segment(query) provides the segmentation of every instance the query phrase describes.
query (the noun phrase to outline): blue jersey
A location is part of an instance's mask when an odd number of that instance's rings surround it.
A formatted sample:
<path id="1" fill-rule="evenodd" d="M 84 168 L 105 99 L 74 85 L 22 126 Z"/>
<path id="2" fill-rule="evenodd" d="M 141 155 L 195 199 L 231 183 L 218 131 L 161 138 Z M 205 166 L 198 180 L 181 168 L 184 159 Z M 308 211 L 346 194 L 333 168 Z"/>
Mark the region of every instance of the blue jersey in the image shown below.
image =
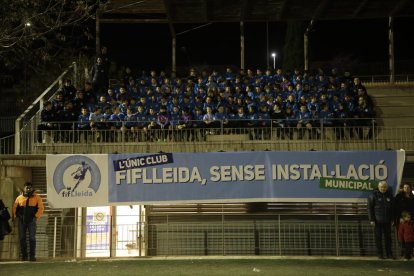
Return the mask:
<path id="1" fill-rule="evenodd" d="M 142 127 L 147 125 L 148 124 L 148 120 L 147 116 L 145 112 L 141 113 L 137 112 L 135 115 L 135 117 L 137 121 L 137 126 Z"/>
<path id="2" fill-rule="evenodd" d="M 133 115 L 128 115 L 124 117 L 124 126 L 128 128 L 135 127 L 137 125 L 137 121 L 135 115 L 131 114 Z"/>
<path id="3" fill-rule="evenodd" d="M 248 118 L 248 124 L 249 126 L 253 126 L 253 127 L 258 125 L 258 118 L 259 118 L 257 113 L 255 112 L 251 113 L 249 112 L 246 117 L 247 120 Z"/>
<path id="4" fill-rule="evenodd" d="M 289 113 L 286 112 L 285 115 L 284 125 L 287 127 L 292 127 L 296 126 L 297 122 L 295 113 L 293 111 Z"/>
<path id="5" fill-rule="evenodd" d="M 296 118 L 298 121 L 298 123 L 302 123 L 305 124 L 309 123 L 311 118 L 311 114 L 307 111 L 303 112 L 297 112 L 296 117 Z"/>
<path id="6" fill-rule="evenodd" d="M 178 113 L 172 112 L 170 116 L 170 124 L 173 126 L 178 125 L 180 121 L 181 117 L 180 119 L 180 113 Z"/>
<path id="7" fill-rule="evenodd" d="M 83 114 L 79 115 L 78 120 L 78 128 L 81 129 L 85 129 L 89 128 L 90 123 L 89 118 L 89 114 L 85 115 L 81 115 Z"/>
<path id="8" fill-rule="evenodd" d="M 116 126 L 114 127 L 119 128 L 122 126 L 122 122 L 124 118 L 124 115 L 121 113 L 117 114 L 111 114 L 111 116 L 109 118 L 109 122 L 111 122 L 112 126 Z"/>
<path id="9" fill-rule="evenodd" d="M 270 116 L 269 112 L 261 112 L 259 113 L 258 114 L 258 119 L 260 123 L 261 126 L 269 126 L 270 124 Z"/>
<path id="10" fill-rule="evenodd" d="M 228 118 L 227 114 L 223 112 L 224 113 L 218 112 L 217 111 L 214 115 L 214 120 L 221 121 L 227 120 Z"/>
<path id="11" fill-rule="evenodd" d="M 319 119 L 321 119 L 323 124 L 329 126 L 331 126 L 333 124 L 332 117 L 333 119 L 333 114 L 329 111 L 321 110 L 319 113 Z"/>

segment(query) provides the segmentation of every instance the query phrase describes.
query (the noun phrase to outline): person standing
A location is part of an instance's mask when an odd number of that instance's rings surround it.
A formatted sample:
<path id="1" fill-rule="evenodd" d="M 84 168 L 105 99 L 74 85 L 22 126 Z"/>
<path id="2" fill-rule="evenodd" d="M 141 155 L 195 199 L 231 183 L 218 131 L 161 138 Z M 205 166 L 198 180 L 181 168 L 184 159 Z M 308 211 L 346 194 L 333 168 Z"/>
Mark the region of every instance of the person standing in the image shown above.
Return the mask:
<path id="1" fill-rule="evenodd" d="M 96 95 L 99 94 L 103 94 L 107 92 L 109 79 L 108 78 L 107 66 L 105 64 L 102 58 L 100 56 L 96 58 L 96 62 L 92 67 L 90 71 L 90 77 L 94 94 Z"/>
<path id="2" fill-rule="evenodd" d="M 0 240 L 3 240 L 6 235 L 10 234 L 12 230 L 10 226 L 8 221 L 9 221 L 11 217 L 10 214 L 2 200 L 1 198 L 0 201 Z"/>
<path id="3" fill-rule="evenodd" d="M 13 221 L 18 220 L 19 237 L 21 256 L 22 261 L 28 261 L 26 234 L 27 230 L 29 233 L 29 242 L 30 248 L 29 261 L 36 261 L 35 255 L 36 249 L 36 229 L 37 221 L 42 215 L 44 210 L 44 206 L 40 197 L 34 190 L 31 182 L 26 182 L 24 188 L 24 192 L 17 197 L 13 205 L 12 212 Z"/>
<path id="4" fill-rule="evenodd" d="M 393 196 L 388 188 L 386 181 L 380 181 L 378 185 L 378 189 L 374 190 L 372 194 L 368 198 L 368 217 L 371 225 L 375 225 L 375 242 L 377 250 L 378 258 L 384 259 L 383 249 L 382 242 L 382 238 L 384 235 L 385 244 L 386 258 L 394 258 L 392 253 L 391 242 L 391 225 L 393 221 L 393 216 L 394 200 Z"/>
<path id="5" fill-rule="evenodd" d="M 411 219 L 411 214 L 407 211 L 403 211 L 401 217 L 402 221 L 399 226 L 398 231 L 398 237 L 402 245 L 403 243 L 404 245 L 404 260 L 407 261 L 411 259 L 414 246 L 414 223 Z"/>
<path id="6" fill-rule="evenodd" d="M 395 216 L 396 220 L 395 220 L 397 227 L 399 223 L 401 215 L 403 211 L 409 211 L 412 218 L 414 217 L 414 194 L 413 194 L 411 185 L 407 183 L 405 183 L 402 188 L 396 196 L 395 199 L 395 209 L 396 213 Z"/>
<path id="7" fill-rule="evenodd" d="M 57 135 L 56 130 L 58 130 L 58 128 L 56 124 L 58 119 L 55 110 L 53 110 L 53 106 L 51 101 L 45 101 L 44 104 L 43 109 L 40 114 L 40 123 L 37 128 L 38 132 L 38 143 L 42 143 L 43 141 L 43 131 L 49 131 L 53 132 L 51 133 L 53 137 L 53 141 L 56 141 Z"/>
<path id="8" fill-rule="evenodd" d="M 404 183 L 402 188 L 396 196 L 395 199 L 395 213 L 394 217 L 395 217 L 394 225 L 397 231 L 399 231 L 399 226 L 402 222 L 403 224 L 402 213 L 403 211 L 409 212 L 409 213 L 412 219 L 414 216 L 414 195 L 412 192 L 412 188 L 410 184 L 406 183 Z M 405 249 L 404 240 L 400 240 L 401 250 L 400 255 L 403 256 L 404 254 Z"/>

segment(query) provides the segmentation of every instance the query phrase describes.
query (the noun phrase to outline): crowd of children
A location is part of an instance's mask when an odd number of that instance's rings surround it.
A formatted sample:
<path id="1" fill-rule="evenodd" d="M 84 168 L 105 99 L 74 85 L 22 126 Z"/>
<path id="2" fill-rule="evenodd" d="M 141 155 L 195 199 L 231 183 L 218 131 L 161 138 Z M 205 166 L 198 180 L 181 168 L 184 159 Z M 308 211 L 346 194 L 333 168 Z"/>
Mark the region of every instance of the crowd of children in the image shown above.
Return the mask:
<path id="1" fill-rule="evenodd" d="M 320 139 L 320 128 L 334 128 L 337 139 L 372 138 L 375 114 L 373 102 L 358 77 L 352 77 L 348 74 L 340 74 L 334 69 L 327 73 L 320 69 L 316 73 L 304 72 L 296 69 L 292 72 L 284 72 L 280 69 L 274 70 L 239 70 L 236 74 L 229 66 L 222 74 L 216 70 L 198 72 L 192 67 L 187 76 L 182 78 L 153 70 L 148 74 L 144 72 L 135 75 L 128 66 L 123 73 L 122 80 L 116 85 L 110 85 L 105 70 L 105 66 L 100 64 L 99 59 L 91 73 L 91 82 L 87 82 L 82 89 L 76 89 L 68 79 L 52 101 L 45 103 L 40 118 L 38 141 L 42 142 L 42 130 L 55 130 L 54 139 L 62 141 L 78 141 L 79 136 L 70 133 L 86 134 L 91 131 L 106 141 L 116 141 L 114 134 L 118 130 L 137 141 L 178 139 L 191 140 L 200 139 L 194 130 L 201 130 L 201 136 L 223 130 L 234 130 L 239 132 L 248 128 L 252 139 L 271 139 L 271 129 L 276 129 L 277 137 L 289 139 L 293 138 L 302 139 L 307 135 L 309 139 Z M 369 129 L 364 133 L 363 128 Z"/>

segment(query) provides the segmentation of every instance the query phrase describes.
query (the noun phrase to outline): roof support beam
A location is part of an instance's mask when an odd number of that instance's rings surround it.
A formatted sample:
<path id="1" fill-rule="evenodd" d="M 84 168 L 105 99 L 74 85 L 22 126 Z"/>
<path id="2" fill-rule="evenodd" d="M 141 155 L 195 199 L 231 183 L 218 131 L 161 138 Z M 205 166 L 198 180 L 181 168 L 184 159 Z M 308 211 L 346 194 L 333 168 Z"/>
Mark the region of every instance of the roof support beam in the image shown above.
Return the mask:
<path id="1" fill-rule="evenodd" d="M 171 13 L 171 8 L 170 1 L 166 0 L 163 0 L 167 16 L 170 32 L 172 39 L 172 71 L 175 72 L 176 72 L 176 33 L 173 25 Z"/>
<path id="2" fill-rule="evenodd" d="M 362 1 L 361 1 L 357 8 L 354 11 L 352 15 L 353 18 L 356 18 L 361 11 L 365 6 L 368 1 L 369 0 L 364 0 Z"/>
<path id="3" fill-rule="evenodd" d="M 318 20 L 320 16 L 325 9 L 328 2 L 327 0 L 322 0 L 324 1 L 321 1 L 315 10 L 315 11 L 312 17 L 312 20 Z"/>
<path id="4" fill-rule="evenodd" d="M 278 16 L 277 14 L 277 19 L 280 19 L 278 20 L 284 19 L 285 14 L 288 6 L 288 1 L 290 0 L 284 0 L 281 4 L 280 10 Z"/>
<path id="5" fill-rule="evenodd" d="M 110 18 L 103 18 L 99 20 L 101 24 L 105 23 L 110 24 L 130 24 L 149 23 L 159 23 L 163 24 L 168 23 L 170 22 L 166 19 L 137 19 L 129 18 L 131 19 L 125 18 L 120 19 Z"/>
<path id="6" fill-rule="evenodd" d="M 242 0 L 241 4 L 240 21 L 246 21 L 246 18 L 249 13 L 250 13 L 250 9 L 249 0 Z"/>
<path id="7" fill-rule="evenodd" d="M 400 0 L 395 6 L 393 10 L 390 13 L 390 17 L 392 17 L 399 11 L 400 11 L 403 6 L 407 3 L 407 0 Z"/>
<path id="8" fill-rule="evenodd" d="M 208 0 L 201 0 L 202 2 L 202 8 L 204 12 L 204 18 L 205 22 L 209 22 L 209 21 L 211 17 L 211 12 L 210 12 Z"/>
<path id="9" fill-rule="evenodd" d="M 172 13 L 172 8 L 169 0 L 163 0 L 165 8 L 168 21 L 171 35 L 173 37 L 177 36 L 175 34 L 175 30 L 173 24 L 173 19 L 171 15 Z"/>

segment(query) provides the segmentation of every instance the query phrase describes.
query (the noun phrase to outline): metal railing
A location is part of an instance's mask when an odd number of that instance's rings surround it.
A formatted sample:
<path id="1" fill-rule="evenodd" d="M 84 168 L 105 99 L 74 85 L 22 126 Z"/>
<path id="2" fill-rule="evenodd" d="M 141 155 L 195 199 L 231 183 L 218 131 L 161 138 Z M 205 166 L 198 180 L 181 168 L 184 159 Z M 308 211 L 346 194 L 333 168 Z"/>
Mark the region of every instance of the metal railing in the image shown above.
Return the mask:
<path id="1" fill-rule="evenodd" d="M 373 228 L 361 217 L 348 218 L 335 215 L 330 216 L 326 215 L 311 216 L 307 215 L 254 215 L 254 218 L 234 215 L 213 216 L 209 215 L 203 216 L 204 222 L 195 222 L 181 221 L 170 216 L 166 216 L 163 223 L 149 223 L 148 228 L 148 256 L 207 255 L 273 255 L 277 256 L 296 255 L 321 256 L 375 256 L 376 252 L 373 237 Z"/>
<path id="2" fill-rule="evenodd" d="M 64 79 L 68 77 L 73 80 L 73 83 L 78 84 L 78 74 L 77 65 L 74 61 L 45 91 L 16 119 L 15 124 L 15 153 L 18 154 L 22 151 L 21 150 L 20 138 L 21 130 L 28 125 L 32 124 L 35 118 L 38 118 L 43 107 L 43 103 L 48 100 L 50 100 L 62 85 Z"/>
<path id="3" fill-rule="evenodd" d="M 281 256 L 292 255 L 325 256 L 376 256 L 373 228 L 368 222 L 366 215 L 342 215 L 333 211 L 332 214 L 311 215 L 306 213 L 298 214 L 219 214 L 172 214 L 149 216 L 148 221 L 144 219 L 137 223 L 123 223 L 113 224 L 114 218 L 108 218 L 107 224 L 97 223 L 89 223 L 84 220 L 80 222 L 74 217 L 67 217 L 41 218 L 38 223 L 37 234 L 37 247 L 36 254 L 38 258 L 66 258 L 146 256 L 176 256 L 187 255 L 192 256 L 225 255 L 266 255 Z M 0 244 L 0 256 L 4 259 L 17 259 L 19 254 L 19 246 L 16 228 L 11 235 L 6 236 L 5 240 Z M 394 237 L 395 253 L 399 254 L 398 243 Z M 333 203 L 332 211 L 336 209 Z"/>
<path id="4" fill-rule="evenodd" d="M 371 84 L 392 84 L 390 75 L 361 75 L 363 76 L 358 76 L 362 83 L 370 85 Z M 414 83 L 414 75 L 412 74 L 403 74 L 399 75 L 394 75 L 394 84 Z"/>
<path id="5" fill-rule="evenodd" d="M 162 151 L 171 152 L 189 152 L 259 150 L 382 150 L 391 148 L 396 149 L 414 150 L 414 126 L 408 127 L 394 127 L 378 126 L 375 120 L 368 119 L 360 120 L 353 120 L 349 119 L 346 126 L 339 126 L 336 121 L 328 124 L 323 121 L 315 121 L 312 126 L 299 125 L 295 120 L 283 124 L 268 120 L 257 121 L 262 125 L 247 126 L 251 121 L 239 121 L 235 124 L 226 125 L 221 121 L 217 121 L 210 127 L 170 127 L 163 129 L 158 126 L 148 128 L 149 122 L 99 122 L 94 128 L 78 129 L 78 122 L 55 122 L 50 130 L 38 130 L 39 123 L 35 120 L 25 126 L 20 133 L 20 154 L 71 153 L 156 152 Z M 195 125 L 201 122 L 194 120 Z"/>
<path id="6" fill-rule="evenodd" d="M 5 155 L 15 154 L 15 148 L 14 144 L 15 142 L 15 138 L 14 140 L 15 135 L 12 135 L 8 136 L 0 138 L 0 154 Z"/>

